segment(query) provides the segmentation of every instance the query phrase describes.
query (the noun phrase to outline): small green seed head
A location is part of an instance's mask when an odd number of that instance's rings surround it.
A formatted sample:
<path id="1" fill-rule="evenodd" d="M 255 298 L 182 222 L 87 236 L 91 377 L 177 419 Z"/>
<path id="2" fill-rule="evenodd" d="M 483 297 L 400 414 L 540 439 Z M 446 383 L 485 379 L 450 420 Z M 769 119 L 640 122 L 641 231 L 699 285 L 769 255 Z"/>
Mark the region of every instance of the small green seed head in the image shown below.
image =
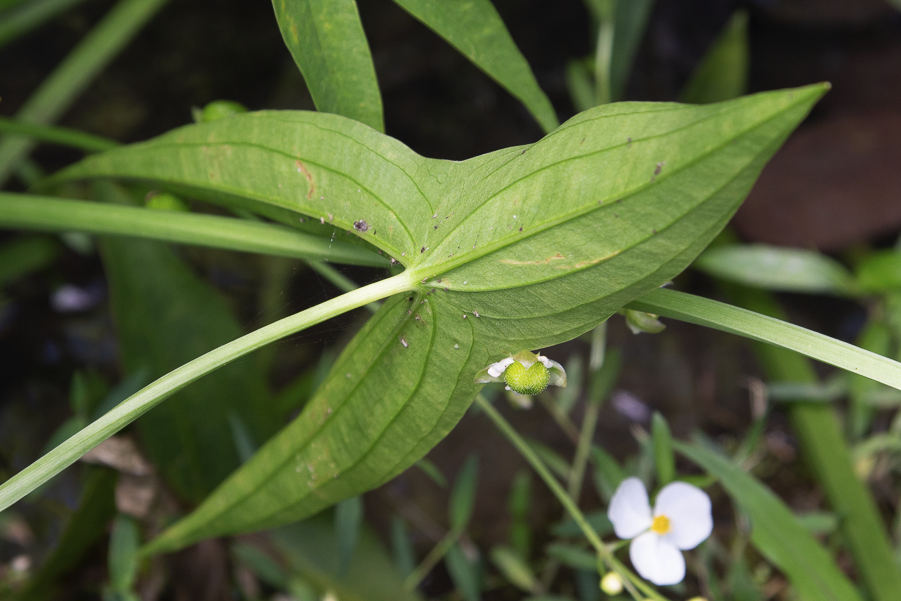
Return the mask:
<path id="1" fill-rule="evenodd" d="M 536 362 L 527 369 L 519 362 L 515 361 L 507 367 L 504 373 L 504 379 L 507 385 L 514 391 L 520 394 L 532 396 L 539 394 L 547 388 L 550 380 L 550 375 L 548 369 L 540 362 Z"/>

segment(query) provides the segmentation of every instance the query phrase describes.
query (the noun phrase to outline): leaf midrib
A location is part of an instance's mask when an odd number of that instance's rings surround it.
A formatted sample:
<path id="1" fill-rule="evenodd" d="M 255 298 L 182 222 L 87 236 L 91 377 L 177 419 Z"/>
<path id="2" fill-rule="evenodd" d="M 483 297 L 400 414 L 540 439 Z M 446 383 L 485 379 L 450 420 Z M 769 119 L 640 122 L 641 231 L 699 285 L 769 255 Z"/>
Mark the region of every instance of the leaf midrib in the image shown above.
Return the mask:
<path id="1" fill-rule="evenodd" d="M 335 419 L 349 403 L 342 403 L 339 407 L 335 408 L 328 418 L 309 432 L 305 441 L 289 455 L 274 464 L 274 468 L 266 470 L 271 474 L 278 474 L 289 463 L 296 460 L 296 456 L 308 448 L 330 421 Z M 413 320 L 416 313 L 406 316 L 395 327 L 393 332 L 379 351 L 373 355 L 372 359 L 349 391 L 344 395 L 347 399 L 362 385 L 369 372 L 373 369 L 390 347 L 397 334 Z M 253 489 L 232 498 L 229 503 L 216 508 L 215 517 L 220 517 L 233 509 L 249 497 L 256 494 L 257 490 Z M 367 456 L 371 446 L 349 467 L 342 467 L 341 472 L 345 473 L 351 469 Z M 311 487 L 305 497 L 319 489 L 328 479 L 322 478 Z M 422 383 L 422 377 L 420 373 L 417 384 L 401 407 L 401 411 Z M 258 519 L 257 524 L 280 512 L 283 508 L 271 511 Z M 411 291 L 414 303 L 425 296 L 420 290 Z M 394 421 L 399 412 L 388 422 L 388 427 L 384 428 L 376 440 L 380 440 L 388 428 Z M 433 326 L 428 352 L 430 355 L 436 330 Z M 263 486 L 277 476 L 271 476 L 256 485 Z M 386 312 L 381 319 L 387 319 L 390 313 Z M 422 308 L 416 308 L 418 313 Z M 211 522 L 208 517 L 205 522 Z M 297 504 L 296 500 L 290 504 Z M 372 326 L 377 327 L 378 323 Z"/>
<path id="2" fill-rule="evenodd" d="M 398 410 L 391 418 L 373 441 L 358 458 L 357 460 L 341 469 L 342 473 L 346 473 L 352 470 L 368 457 L 369 453 L 383 438 L 388 430 L 395 422 L 422 385 L 422 371 L 418 376 L 416 384 Z M 423 364 L 423 371 L 427 368 L 429 359 L 433 349 L 438 330 L 433 311 L 429 343 L 426 352 L 426 358 Z M 416 315 L 423 311 L 424 306 L 420 305 L 414 313 L 400 322 L 388 340 L 393 341 L 397 333 L 413 321 Z M 345 396 L 348 397 L 356 391 L 369 371 L 375 366 L 375 359 L 367 368 L 358 382 Z M 309 492 L 303 497 L 305 498 L 316 491 L 330 480 L 321 478 L 313 487 L 309 487 Z M 281 512 L 284 506 L 260 516 L 257 523 L 265 522 L 265 520 Z M 391 347 L 391 343 L 387 342 L 374 358 L 380 359 Z M 312 441 L 312 434 L 309 440 L 293 452 L 295 456 L 305 450 Z M 293 456 L 279 463 L 277 469 L 272 472 L 277 473 L 290 462 Z M 425 299 L 426 295 L 417 291 L 413 301 Z M 318 434 L 329 420 L 325 420 L 313 433 Z M 346 403 L 332 413 L 332 419 L 348 404 Z M 288 506 L 296 504 L 297 500 L 293 500 Z"/>

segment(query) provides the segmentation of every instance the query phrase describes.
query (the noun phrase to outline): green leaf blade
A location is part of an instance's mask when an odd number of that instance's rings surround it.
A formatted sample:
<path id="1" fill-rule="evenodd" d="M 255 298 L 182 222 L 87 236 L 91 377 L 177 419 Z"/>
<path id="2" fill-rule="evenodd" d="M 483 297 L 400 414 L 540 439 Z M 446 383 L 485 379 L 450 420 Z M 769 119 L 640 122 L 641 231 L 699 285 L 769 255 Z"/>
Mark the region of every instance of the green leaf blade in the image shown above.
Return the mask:
<path id="1" fill-rule="evenodd" d="M 394 0 L 397 4 L 438 34 L 523 103 L 545 131 L 550 133 L 559 123 L 550 101 L 540 88 L 528 63 L 516 46 L 500 16 L 489 0 Z"/>
<path id="2" fill-rule="evenodd" d="M 381 97 L 370 50 L 354 0 L 273 0 L 276 17 L 284 40 L 304 78 L 318 110 L 341 115 L 362 122 L 379 131 L 384 131 Z"/>
<path id="3" fill-rule="evenodd" d="M 754 287 L 781 291 L 843 295 L 853 295 L 856 289 L 853 277 L 843 265 L 820 253 L 804 249 L 783 248 L 759 244 L 721 246 L 704 252 L 694 263 L 695 267 L 710 275 Z"/>
<path id="4" fill-rule="evenodd" d="M 732 333 L 757 341 L 775 345 L 830 364 L 901 390 L 901 364 L 890 359 L 831 338 L 782 321 L 722 303 L 671 290 L 655 290 L 627 305 L 632 308 Z"/>
<path id="5" fill-rule="evenodd" d="M 680 101 L 695 104 L 705 104 L 732 99 L 745 93 L 749 74 L 750 52 L 748 37 L 748 14 L 741 9 L 735 13 L 711 45 L 680 94 Z"/>
<path id="6" fill-rule="evenodd" d="M 112 206 L 108 203 L 99 203 L 32 195 L 0 192 L 0 227 L 46 231 L 79 231 L 95 234 L 118 234 L 169 242 L 203 245 L 212 247 L 296 258 L 382 267 L 390 265 L 388 260 L 365 248 L 339 240 L 332 240 L 295 231 L 280 225 L 210 215 L 178 213 L 127 206 Z M 4 275 L 0 267 L 0 282 Z"/>

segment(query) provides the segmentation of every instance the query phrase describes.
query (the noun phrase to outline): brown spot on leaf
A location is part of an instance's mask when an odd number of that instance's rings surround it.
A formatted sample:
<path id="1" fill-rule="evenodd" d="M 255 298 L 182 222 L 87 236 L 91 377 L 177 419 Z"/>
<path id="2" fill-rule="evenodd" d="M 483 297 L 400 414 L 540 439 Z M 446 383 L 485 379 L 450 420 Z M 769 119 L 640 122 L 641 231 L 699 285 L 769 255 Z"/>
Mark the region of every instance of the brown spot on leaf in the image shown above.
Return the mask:
<path id="1" fill-rule="evenodd" d="M 307 199 L 311 199 L 315 191 L 315 184 L 312 175 L 306 167 L 300 160 L 296 160 L 295 162 L 298 172 L 302 172 L 305 176 L 308 181 L 309 185 L 309 190 L 306 196 Z"/>
<path id="2" fill-rule="evenodd" d="M 562 260 L 566 258 L 565 256 L 558 252 L 552 256 L 542 260 L 534 261 L 517 261 L 506 259 L 499 262 L 512 265 L 546 265 L 553 261 Z"/>

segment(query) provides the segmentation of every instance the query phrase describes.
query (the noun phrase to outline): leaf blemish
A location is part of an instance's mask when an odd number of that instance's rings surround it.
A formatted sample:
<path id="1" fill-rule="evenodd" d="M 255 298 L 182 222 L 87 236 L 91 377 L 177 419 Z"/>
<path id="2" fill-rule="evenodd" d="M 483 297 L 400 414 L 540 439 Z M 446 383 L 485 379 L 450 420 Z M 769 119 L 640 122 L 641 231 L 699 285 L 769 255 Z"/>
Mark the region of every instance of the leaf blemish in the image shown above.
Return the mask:
<path id="1" fill-rule="evenodd" d="M 505 264 L 516 265 L 546 265 L 553 261 L 561 260 L 567 258 L 562 254 L 558 252 L 556 254 L 545 259 L 537 261 L 516 261 L 508 259 L 502 260 L 500 262 Z"/>
<path id="2" fill-rule="evenodd" d="M 297 168 L 297 172 L 304 174 L 309 184 L 309 190 L 306 196 L 307 199 L 311 199 L 315 191 L 315 186 L 312 175 L 305 166 L 300 160 L 296 160 L 295 163 Z"/>
<path id="3" fill-rule="evenodd" d="M 369 224 L 364 220 L 359 220 L 354 222 L 353 227 L 357 232 L 364 233 L 369 230 Z"/>
<path id="4" fill-rule="evenodd" d="M 581 262 L 574 265 L 570 268 L 579 269 L 585 267 L 591 266 L 614 257 L 618 255 L 620 251 L 615 251 L 608 254 L 592 260 L 586 261 Z M 566 269 L 570 267 L 561 267 L 559 269 Z"/>

